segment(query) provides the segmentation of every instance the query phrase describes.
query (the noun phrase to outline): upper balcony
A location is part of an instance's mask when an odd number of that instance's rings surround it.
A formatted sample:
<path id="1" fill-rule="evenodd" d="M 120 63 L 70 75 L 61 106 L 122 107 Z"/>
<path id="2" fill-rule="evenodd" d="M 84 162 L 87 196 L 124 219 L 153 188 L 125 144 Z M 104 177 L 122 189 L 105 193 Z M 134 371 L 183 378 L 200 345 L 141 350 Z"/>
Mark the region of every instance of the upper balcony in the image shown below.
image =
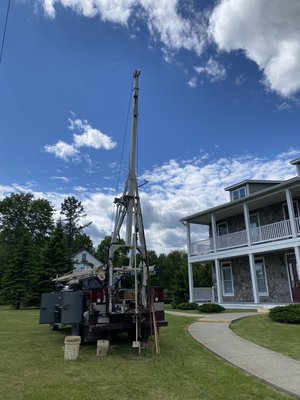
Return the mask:
<path id="1" fill-rule="evenodd" d="M 214 242 L 213 238 L 207 239 L 190 243 L 190 248 L 189 255 L 194 256 L 203 255 L 215 252 L 241 247 L 280 240 L 285 240 L 292 237 L 292 229 L 290 220 L 282 220 L 282 221 L 266 225 L 250 228 L 249 233 L 249 239 L 247 234 L 247 230 L 244 230 L 216 237 Z M 298 237 L 300 235 L 300 218 L 295 218 L 296 232 Z"/>

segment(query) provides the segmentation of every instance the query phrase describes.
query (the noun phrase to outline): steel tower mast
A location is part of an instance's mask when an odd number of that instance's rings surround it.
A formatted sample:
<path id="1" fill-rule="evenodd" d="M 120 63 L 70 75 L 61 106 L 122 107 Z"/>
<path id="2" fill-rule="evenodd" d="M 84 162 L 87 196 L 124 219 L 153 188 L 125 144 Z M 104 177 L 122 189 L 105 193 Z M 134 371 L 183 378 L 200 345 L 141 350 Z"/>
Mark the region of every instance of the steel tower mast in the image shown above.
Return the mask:
<path id="1" fill-rule="evenodd" d="M 115 253 L 120 247 L 128 248 L 130 256 L 129 265 L 123 267 L 125 272 L 125 270 L 133 273 L 135 277 L 135 308 L 136 330 L 136 341 L 138 341 L 139 329 L 139 320 L 142 309 L 147 307 L 147 290 L 148 266 L 147 253 L 142 215 L 136 175 L 136 158 L 137 136 L 138 111 L 139 79 L 140 71 L 135 70 L 133 74 L 134 82 L 133 96 L 132 127 L 130 154 L 128 174 L 123 193 L 121 197 L 114 200 L 117 206 L 114 229 L 111 240 L 108 259 L 109 279 L 108 291 L 109 297 L 109 312 L 113 312 L 113 308 L 115 292 L 114 282 L 115 268 L 113 264 L 113 257 Z M 120 235 L 120 231 L 123 225 L 125 225 L 125 245 L 119 244 Z M 136 265 L 136 254 L 140 254 L 141 261 L 139 266 Z"/>

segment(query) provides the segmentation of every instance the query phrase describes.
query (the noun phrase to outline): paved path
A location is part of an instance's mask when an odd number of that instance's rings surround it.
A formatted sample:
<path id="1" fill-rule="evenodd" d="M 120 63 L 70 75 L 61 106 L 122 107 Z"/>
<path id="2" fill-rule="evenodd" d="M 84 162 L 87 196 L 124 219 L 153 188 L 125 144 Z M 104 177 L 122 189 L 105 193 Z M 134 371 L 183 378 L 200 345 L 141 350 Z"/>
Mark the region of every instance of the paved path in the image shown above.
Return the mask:
<path id="1" fill-rule="evenodd" d="M 234 320 L 253 315 L 257 315 L 252 313 L 237 313 L 215 314 L 202 318 L 199 315 L 199 322 L 194 323 L 189 326 L 188 330 L 191 336 L 217 355 L 234 365 L 249 373 L 254 375 L 272 386 L 280 390 L 300 398 L 300 362 L 299 362 L 275 352 L 264 348 L 242 338 L 233 333 L 229 327 L 230 323 Z M 186 313 L 176 313 L 176 315 L 197 316 Z M 166 312 L 174 314 L 174 312 Z"/>

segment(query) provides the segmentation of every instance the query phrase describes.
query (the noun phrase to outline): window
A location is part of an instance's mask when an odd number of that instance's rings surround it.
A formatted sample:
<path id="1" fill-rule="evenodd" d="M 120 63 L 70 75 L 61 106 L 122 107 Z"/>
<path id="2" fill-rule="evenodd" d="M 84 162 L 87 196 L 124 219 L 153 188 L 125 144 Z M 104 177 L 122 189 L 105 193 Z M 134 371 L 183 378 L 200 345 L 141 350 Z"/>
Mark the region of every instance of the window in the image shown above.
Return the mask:
<path id="1" fill-rule="evenodd" d="M 227 222 L 221 222 L 223 223 L 218 223 L 217 226 L 217 232 L 218 236 L 220 236 L 227 235 L 228 233 L 228 229 Z"/>
<path id="2" fill-rule="evenodd" d="M 222 278 L 223 288 L 223 295 L 226 296 L 232 296 L 234 295 L 233 284 L 232 270 L 231 263 L 229 262 L 223 262 L 225 263 L 221 263 Z"/>
<path id="3" fill-rule="evenodd" d="M 268 295 L 267 283 L 266 278 L 266 274 L 264 260 L 265 259 L 261 258 L 255 260 L 256 279 L 257 283 L 258 293 L 260 295 Z"/>
<path id="4" fill-rule="evenodd" d="M 283 206 L 283 212 L 284 218 L 285 220 L 289 220 L 290 219 L 289 216 L 288 210 L 287 203 L 284 203 Z M 298 205 L 297 201 L 293 201 L 293 205 L 295 218 L 298 218 L 299 216 L 299 212 Z"/>
<path id="5" fill-rule="evenodd" d="M 244 186 L 240 188 L 232 191 L 231 193 L 231 197 L 233 201 L 237 200 L 246 196 L 247 192 L 246 190 L 246 186 Z"/>
<path id="6" fill-rule="evenodd" d="M 86 253 L 82 253 L 82 262 L 88 261 L 87 260 L 87 254 Z"/>
<path id="7" fill-rule="evenodd" d="M 250 214 L 250 228 L 255 228 L 260 226 L 259 217 L 260 216 L 256 213 L 254 214 Z"/>

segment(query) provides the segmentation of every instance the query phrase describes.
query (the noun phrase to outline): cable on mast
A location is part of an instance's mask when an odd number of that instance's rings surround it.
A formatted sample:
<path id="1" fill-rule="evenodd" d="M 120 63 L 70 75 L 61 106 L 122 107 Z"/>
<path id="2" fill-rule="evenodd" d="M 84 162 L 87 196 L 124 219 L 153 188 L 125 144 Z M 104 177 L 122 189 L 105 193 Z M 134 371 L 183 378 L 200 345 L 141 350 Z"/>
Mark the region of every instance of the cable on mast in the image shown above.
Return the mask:
<path id="1" fill-rule="evenodd" d="M 11 1 L 12 0 L 8 0 L 8 2 L 6 16 L 4 28 L 2 39 L 1 49 L 0 54 L 0 65 L 2 61 L 2 59 L 4 48 L 5 41 L 6 35 L 7 26 L 9 14 Z"/>

